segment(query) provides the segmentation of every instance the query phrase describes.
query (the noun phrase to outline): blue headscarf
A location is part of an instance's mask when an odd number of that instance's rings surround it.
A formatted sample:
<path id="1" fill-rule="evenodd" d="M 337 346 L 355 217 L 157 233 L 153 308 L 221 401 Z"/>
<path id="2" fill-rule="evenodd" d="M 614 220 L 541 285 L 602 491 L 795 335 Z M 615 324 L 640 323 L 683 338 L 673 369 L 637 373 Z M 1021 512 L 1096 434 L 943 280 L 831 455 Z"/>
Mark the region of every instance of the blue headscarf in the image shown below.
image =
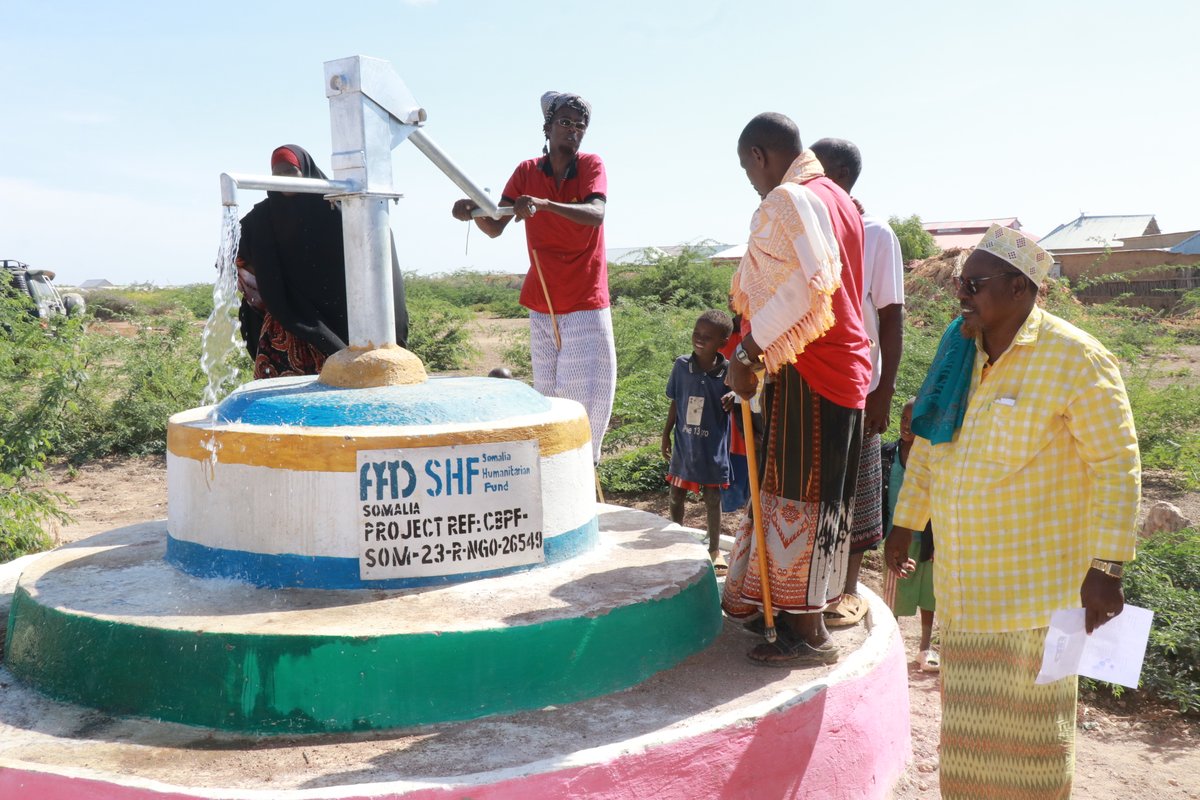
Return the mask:
<path id="1" fill-rule="evenodd" d="M 934 359 L 914 403 L 911 429 L 917 435 L 927 439 L 934 445 L 952 441 L 955 433 L 961 427 L 965 414 L 976 349 L 975 340 L 961 335 L 962 317 L 958 316 L 943 333 Z"/>

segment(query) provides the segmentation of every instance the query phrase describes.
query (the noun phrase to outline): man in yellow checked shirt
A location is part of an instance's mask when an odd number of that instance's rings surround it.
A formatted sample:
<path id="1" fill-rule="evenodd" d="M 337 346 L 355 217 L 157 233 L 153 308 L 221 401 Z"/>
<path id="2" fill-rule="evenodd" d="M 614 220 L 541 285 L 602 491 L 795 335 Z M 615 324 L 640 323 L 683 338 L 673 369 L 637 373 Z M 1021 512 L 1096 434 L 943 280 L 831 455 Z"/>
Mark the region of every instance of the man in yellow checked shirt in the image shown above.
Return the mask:
<path id="1" fill-rule="evenodd" d="M 940 777 L 943 798 L 1069 798 L 1073 774 L 1077 678 L 1035 686 L 1051 612 L 1083 605 L 1088 633 L 1122 611 L 1121 565 L 1134 557 L 1136 517 L 1140 493 L 1140 461 L 1131 410 L 1115 358 L 1091 336 L 1036 306 L 1037 292 L 1050 267 L 1052 257 L 1021 233 L 994 224 L 956 278 L 961 314 L 945 333 L 914 410 L 913 429 L 917 436 L 884 554 L 888 567 L 901 576 L 913 567 L 907 556 L 911 533 L 931 520 L 939 538 L 934 582 L 942 628 L 942 706 Z"/>

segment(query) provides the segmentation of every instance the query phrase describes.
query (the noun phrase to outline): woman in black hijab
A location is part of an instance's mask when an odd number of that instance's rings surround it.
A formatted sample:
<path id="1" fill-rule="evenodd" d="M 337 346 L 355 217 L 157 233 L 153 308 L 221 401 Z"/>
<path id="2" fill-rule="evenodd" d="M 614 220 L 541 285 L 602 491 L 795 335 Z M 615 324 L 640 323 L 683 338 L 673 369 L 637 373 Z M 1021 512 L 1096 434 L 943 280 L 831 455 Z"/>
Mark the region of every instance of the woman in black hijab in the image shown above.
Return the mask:
<path id="1" fill-rule="evenodd" d="M 254 378 L 317 374 L 328 356 L 348 346 L 348 324 L 341 210 L 318 194 L 269 192 L 266 200 L 259 203 L 241 220 L 241 241 L 238 254 L 239 284 L 244 296 L 239 315 L 247 348 L 255 360 Z M 295 144 L 278 147 L 271 157 L 272 175 L 327 179 L 307 151 Z M 392 262 L 397 344 L 406 345 L 408 325 L 403 283 L 392 242 Z"/>

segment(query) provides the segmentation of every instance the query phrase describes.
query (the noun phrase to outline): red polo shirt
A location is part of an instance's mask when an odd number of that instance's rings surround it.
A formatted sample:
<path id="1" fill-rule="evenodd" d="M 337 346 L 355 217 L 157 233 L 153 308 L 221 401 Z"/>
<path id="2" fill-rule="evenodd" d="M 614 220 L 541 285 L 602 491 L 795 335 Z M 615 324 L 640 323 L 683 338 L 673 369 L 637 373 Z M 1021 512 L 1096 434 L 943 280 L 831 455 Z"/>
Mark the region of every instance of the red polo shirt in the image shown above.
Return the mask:
<path id="1" fill-rule="evenodd" d="M 533 264 L 533 254 L 536 250 L 555 314 L 609 307 L 609 297 L 603 226 L 593 227 L 575 223 L 549 211 L 543 211 L 524 221 L 530 264 L 518 301 L 528 309 L 548 314 L 550 309 Z M 564 203 L 580 203 L 596 197 L 606 200 L 607 180 L 602 160 L 595 154 L 578 153 L 575 162 L 569 167 L 561 186 L 557 185 L 547 157 L 523 161 L 516 169 L 503 190 L 502 202 L 509 204 L 522 194 Z"/>

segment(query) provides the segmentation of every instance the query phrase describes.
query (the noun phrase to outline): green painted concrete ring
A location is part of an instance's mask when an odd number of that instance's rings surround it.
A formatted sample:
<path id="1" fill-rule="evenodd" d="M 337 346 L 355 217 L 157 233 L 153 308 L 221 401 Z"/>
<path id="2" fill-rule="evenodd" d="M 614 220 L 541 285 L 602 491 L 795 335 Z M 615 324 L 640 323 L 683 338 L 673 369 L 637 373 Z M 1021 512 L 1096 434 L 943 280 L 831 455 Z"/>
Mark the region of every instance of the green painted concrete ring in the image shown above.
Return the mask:
<path id="1" fill-rule="evenodd" d="M 714 582 L 699 580 L 672 597 L 619 608 L 602 617 L 561 620 L 527 627 L 437 634 L 409 634 L 371 639 L 223 634 L 155 629 L 75 615 L 37 605 L 23 588 L 14 595 L 8 664 L 16 676 L 52 697 L 93 707 L 111 714 L 144 716 L 187 724 L 258 733 L 309 733 L 391 728 L 513 712 L 580 700 L 627 688 L 710 644 L 719 630 Z"/>
<path id="2" fill-rule="evenodd" d="M 403 600 L 394 627 L 369 628 L 354 618 L 371 612 L 366 604 L 344 608 L 344 624 L 291 622 L 253 624 L 241 630 L 222 616 L 164 617 L 139 607 L 124 615 L 85 609 L 125 605 L 119 598 L 55 604 L 51 587 L 39 592 L 40 585 L 64 568 L 76 580 L 95 581 L 95 593 L 121 594 L 105 585 L 109 570 L 87 565 L 106 555 L 120 561 L 120 548 L 74 558 L 61 551 L 64 562 L 16 587 L 9 624 L 5 664 L 19 680 L 54 698 L 88 706 L 109 714 L 137 716 L 247 733 L 313 733 L 395 728 L 530 710 L 604 695 L 633 685 L 709 646 L 722 626 L 716 585 L 702 546 L 655 523 L 642 530 L 609 532 L 609 559 L 638 558 L 643 566 L 626 569 L 598 560 L 599 575 L 566 575 L 567 583 L 544 600 L 547 611 L 489 618 L 485 610 L 454 630 L 425 628 L 405 618 Z M 617 586 L 632 580 L 641 590 L 618 589 L 605 607 L 586 607 L 569 596 L 573 580 Z M 499 591 L 526 593 L 528 604 L 544 603 L 528 596 L 530 578 L 518 575 L 493 580 L 514 582 Z M 622 510 L 617 521 L 640 523 L 651 515 Z M 156 563 L 152 552 L 129 557 L 135 573 L 139 563 Z M 130 602 L 154 589 L 131 585 Z"/>

